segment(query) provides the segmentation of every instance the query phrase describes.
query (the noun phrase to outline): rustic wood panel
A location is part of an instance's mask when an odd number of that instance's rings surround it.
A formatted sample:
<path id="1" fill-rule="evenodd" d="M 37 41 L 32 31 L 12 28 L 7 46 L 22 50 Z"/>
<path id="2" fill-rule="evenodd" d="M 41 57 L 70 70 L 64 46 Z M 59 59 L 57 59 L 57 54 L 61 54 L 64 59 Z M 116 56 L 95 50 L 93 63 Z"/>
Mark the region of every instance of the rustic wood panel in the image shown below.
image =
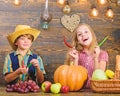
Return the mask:
<path id="1" fill-rule="evenodd" d="M 73 33 L 69 32 L 68 30 L 64 28 L 60 21 L 61 17 L 65 15 L 79 14 L 80 18 L 80 22 L 86 23 L 92 25 L 90 26 L 94 29 L 97 36 L 98 42 L 99 42 L 107 35 L 111 36 L 110 37 L 107 41 L 102 47 L 102 48 L 108 52 L 109 56 L 109 61 L 108 68 L 114 70 L 115 68 L 115 56 L 120 53 L 120 6 L 115 5 L 116 0 L 108 0 L 110 3 L 104 6 L 99 6 L 96 1 L 97 0 L 89 0 L 85 3 L 75 3 L 75 0 L 69 0 L 69 1 L 71 8 L 71 13 L 69 14 L 64 14 L 62 11 L 63 6 L 57 4 L 56 1 L 58 0 L 49 0 L 49 11 L 52 15 L 52 20 L 49 24 L 49 26 L 48 30 L 43 30 L 41 27 L 41 22 L 40 18 L 42 13 L 43 13 L 45 5 L 45 0 L 22 0 L 22 2 L 23 2 L 21 6 L 15 6 L 11 3 L 7 2 L 7 0 L 2 0 L 4 1 L 0 1 L 0 39 L 1 37 L 0 44 L 0 80 L 0 84 L 4 84 L 5 82 L 4 83 L 2 72 L 3 68 L 3 64 L 5 56 L 8 52 L 12 51 L 11 47 L 10 47 L 6 38 L 7 34 L 14 31 L 15 26 L 19 24 L 26 24 L 31 26 L 40 30 L 41 32 L 40 36 L 37 38 L 36 42 L 34 42 L 32 47 L 31 49 L 36 53 L 40 55 L 43 59 L 47 73 L 46 77 L 52 81 L 53 81 L 53 74 L 55 69 L 62 64 L 63 64 L 65 59 L 68 48 L 64 45 L 63 40 L 63 36 L 64 34 L 67 38 L 68 42 L 72 43 L 71 42 L 72 36 Z M 92 4 L 96 4 L 97 7 L 100 12 L 100 16 L 94 19 L 89 16 L 89 12 Z M 105 18 L 103 14 L 104 14 L 106 9 L 108 5 L 111 5 L 113 10 L 115 14 L 115 17 L 111 20 Z M 110 2 L 113 1 L 115 1 L 114 2 Z"/>

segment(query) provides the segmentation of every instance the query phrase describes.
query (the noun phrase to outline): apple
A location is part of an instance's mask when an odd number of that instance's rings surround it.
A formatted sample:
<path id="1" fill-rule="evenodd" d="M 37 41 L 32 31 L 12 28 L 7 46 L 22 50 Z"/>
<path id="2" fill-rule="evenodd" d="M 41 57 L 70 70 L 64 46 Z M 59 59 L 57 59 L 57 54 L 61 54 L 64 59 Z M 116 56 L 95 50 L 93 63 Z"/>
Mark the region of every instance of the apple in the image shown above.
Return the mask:
<path id="1" fill-rule="evenodd" d="M 53 84 L 52 84 L 50 88 L 51 92 L 55 94 L 59 93 L 61 88 L 61 85 L 57 83 Z"/>
<path id="2" fill-rule="evenodd" d="M 68 93 L 69 91 L 69 86 L 65 85 L 64 84 L 61 88 L 61 92 L 64 93 Z"/>
<path id="3" fill-rule="evenodd" d="M 92 80 L 107 80 L 108 79 L 106 73 L 104 71 L 100 69 L 96 69 L 93 73 L 92 76 Z"/>
<path id="4" fill-rule="evenodd" d="M 44 81 L 41 86 L 42 91 L 46 93 L 49 92 L 50 92 L 50 88 L 52 84 L 50 81 Z"/>
<path id="5" fill-rule="evenodd" d="M 59 84 L 57 85 L 61 88 L 62 85 L 60 83 L 56 83 L 54 84 Z"/>

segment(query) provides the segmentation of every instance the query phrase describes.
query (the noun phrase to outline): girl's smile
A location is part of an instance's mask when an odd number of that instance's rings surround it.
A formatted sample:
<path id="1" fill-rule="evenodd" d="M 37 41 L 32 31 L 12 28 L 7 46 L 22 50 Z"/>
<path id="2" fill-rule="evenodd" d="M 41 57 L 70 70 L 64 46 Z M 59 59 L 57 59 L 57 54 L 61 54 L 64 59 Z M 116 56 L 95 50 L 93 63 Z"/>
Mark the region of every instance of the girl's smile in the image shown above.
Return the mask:
<path id="1" fill-rule="evenodd" d="M 78 27 L 77 31 L 77 35 L 78 41 L 81 45 L 85 46 L 89 46 L 91 44 L 92 40 L 92 35 L 90 31 L 87 27 L 83 25 L 83 26 Z"/>

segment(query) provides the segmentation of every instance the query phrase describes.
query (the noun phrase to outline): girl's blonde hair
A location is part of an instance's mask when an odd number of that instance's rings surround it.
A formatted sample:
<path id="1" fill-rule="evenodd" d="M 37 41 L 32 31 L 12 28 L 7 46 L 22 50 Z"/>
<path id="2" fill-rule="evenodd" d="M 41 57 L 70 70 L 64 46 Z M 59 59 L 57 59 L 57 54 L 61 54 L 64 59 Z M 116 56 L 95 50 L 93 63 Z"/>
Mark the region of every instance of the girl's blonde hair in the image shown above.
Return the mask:
<path id="1" fill-rule="evenodd" d="M 91 52 L 93 52 L 96 45 L 97 45 L 97 41 L 96 36 L 93 30 L 88 24 L 83 23 L 79 25 L 76 29 L 74 33 L 73 42 L 73 47 L 74 45 L 77 51 L 81 51 L 83 49 L 82 45 L 78 42 L 77 35 L 77 30 L 80 26 L 84 26 L 88 27 L 88 28 L 90 31 L 92 35 L 92 41 L 90 45 L 89 50 Z"/>
<path id="2" fill-rule="evenodd" d="M 92 54 L 94 51 L 94 49 L 97 44 L 97 41 L 96 36 L 93 30 L 88 24 L 83 23 L 79 24 L 79 25 L 75 30 L 73 36 L 73 42 L 72 43 L 76 50 L 80 52 L 83 50 L 83 46 L 78 42 L 77 35 L 77 30 L 80 26 L 84 26 L 88 27 L 88 28 L 90 31 L 92 35 L 92 41 L 89 48 L 89 50 Z M 67 52 L 67 57 L 65 61 L 65 64 L 70 64 L 70 57 L 68 53 Z"/>

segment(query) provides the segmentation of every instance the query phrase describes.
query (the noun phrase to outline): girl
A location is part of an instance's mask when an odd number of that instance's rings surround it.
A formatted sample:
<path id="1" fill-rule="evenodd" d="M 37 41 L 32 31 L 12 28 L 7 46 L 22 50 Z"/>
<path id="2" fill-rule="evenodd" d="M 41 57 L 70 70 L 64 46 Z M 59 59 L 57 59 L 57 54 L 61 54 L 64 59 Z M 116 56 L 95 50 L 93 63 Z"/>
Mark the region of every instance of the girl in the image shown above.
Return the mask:
<path id="1" fill-rule="evenodd" d="M 98 45 L 96 37 L 94 32 L 90 26 L 86 24 L 80 24 L 76 29 L 76 31 L 74 33 L 73 44 L 74 48 L 70 49 L 70 50 L 67 55 L 67 57 L 65 63 L 65 64 L 69 64 L 72 63 L 76 65 L 81 65 L 85 67 L 88 71 L 88 79 L 85 85 L 85 88 L 90 88 L 90 79 L 94 70 L 97 69 L 101 69 L 105 71 L 107 62 L 108 62 L 108 55 L 106 51 L 101 50 L 99 46 Z"/>

